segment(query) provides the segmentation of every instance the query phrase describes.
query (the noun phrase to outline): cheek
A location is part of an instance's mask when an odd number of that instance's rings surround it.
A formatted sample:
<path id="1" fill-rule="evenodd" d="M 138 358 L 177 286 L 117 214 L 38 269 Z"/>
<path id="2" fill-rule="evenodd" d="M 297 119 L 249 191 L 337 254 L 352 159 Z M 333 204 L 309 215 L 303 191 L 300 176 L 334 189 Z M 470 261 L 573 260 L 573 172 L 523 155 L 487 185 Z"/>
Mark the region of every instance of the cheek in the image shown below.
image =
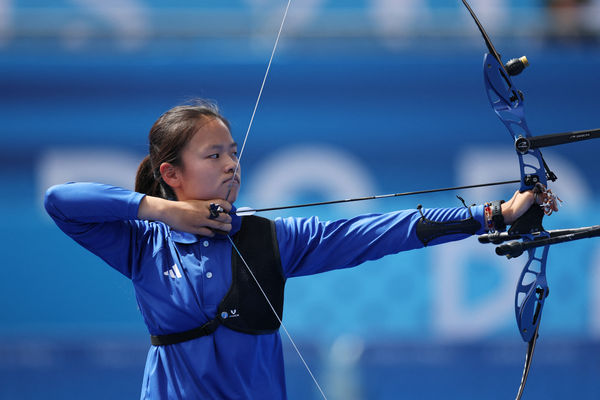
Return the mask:
<path id="1" fill-rule="evenodd" d="M 194 179 L 195 185 L 200 186 L 200 189 L 204 188 L 208 189 L 212 186 L 216 180 L 207 170 L 199 169 L 195 171 L 194 175 Z"/>
<path id="2" fill-rule="evenodd" d="M 212 179 L 209 172 L 208 168 L 204 167 L 199 163 L 192 166 L 188 166 L 185 170 L 183 176 L 186 186 L 192 188 L 196 188 L 200 189 L 208 184 Z"/>

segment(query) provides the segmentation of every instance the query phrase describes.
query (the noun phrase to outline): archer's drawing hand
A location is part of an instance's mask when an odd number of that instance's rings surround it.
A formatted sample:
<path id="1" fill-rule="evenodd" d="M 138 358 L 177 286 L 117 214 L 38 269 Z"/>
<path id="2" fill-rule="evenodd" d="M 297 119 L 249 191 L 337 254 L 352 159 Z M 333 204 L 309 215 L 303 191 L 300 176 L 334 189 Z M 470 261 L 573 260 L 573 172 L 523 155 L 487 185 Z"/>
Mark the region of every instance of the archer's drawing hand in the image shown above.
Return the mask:
<path id="1" fill-rule="evenodd" d="M 228 213 L 231 209 L 231 204 L 223 199 L 203 200 L 172 201 L 150 196 L 145 196 L 140 204 L 138 212 L 138 218 L 142 219 L 163 221 L 173 229 L 208 237 L 212 237 L 216 234 L 228 234 L 232 227 L 231 222 L 231 217 Z M 211 204 L 215 204 L 221 207 L 223 211 L 218 213 L 217 217 L 211 216 Z"/>

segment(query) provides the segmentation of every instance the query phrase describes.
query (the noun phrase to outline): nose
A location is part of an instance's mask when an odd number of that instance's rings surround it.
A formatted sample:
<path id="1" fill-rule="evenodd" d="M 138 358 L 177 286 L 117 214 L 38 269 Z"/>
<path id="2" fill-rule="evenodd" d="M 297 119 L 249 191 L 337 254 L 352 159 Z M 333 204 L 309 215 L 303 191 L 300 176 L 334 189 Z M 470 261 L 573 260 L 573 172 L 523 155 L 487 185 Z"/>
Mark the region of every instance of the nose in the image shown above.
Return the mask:
<path id="1" fill-rule="evenodd" d="M 238 159 L 234 156 L 230 156 L 225 165 L 225 169 L 227 173 L 234 173 L 237 167 L 238 172 L 240 170 L 240 166 L 238 166 Z"/>

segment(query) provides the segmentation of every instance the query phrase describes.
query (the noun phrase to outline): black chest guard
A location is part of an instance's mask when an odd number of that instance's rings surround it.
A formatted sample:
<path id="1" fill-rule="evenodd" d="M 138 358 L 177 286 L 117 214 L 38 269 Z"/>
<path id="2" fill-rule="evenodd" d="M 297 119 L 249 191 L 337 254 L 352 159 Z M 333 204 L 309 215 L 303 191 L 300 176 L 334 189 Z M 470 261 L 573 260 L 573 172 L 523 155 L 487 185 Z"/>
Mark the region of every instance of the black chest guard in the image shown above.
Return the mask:
<path id="1" fill-rule="evenodd" d="M 232 239 L 271 303 L 280 319 L 282 318 L 285 280 L 282 269 L 274 222 L 267 219 L 255 216 L 242 217 L 242 225 L 240 230 Z M 244 262 L 233 247 L 231 260 L 232 268 L 232 284 L 228 292 L 218 307 L 219 316 L 222 324 L 231 329 L 245 333 L 256 334 L 272 333 L 278 329 L 280 324 L 255 281 L 248 271 Z"/>
<path id="2" fill-rule="evenodd" d="M 216 317 L 200 327 L 188 331 L 164 335 L 151 335 L 151 343 L 158 346 L 178 343 L 211 334 L 222 324 L 228 328 L 237 331 L 250 334 L 263 334 L 275 332 L 279 328 L 280 324 L 260 289 L 249 272 L 236 250 L 232 248 L 231 266 L 232 270 L 232 283 L 227 293 L 219 305 Z M 282 318 L 285 280 L 282 269 L 274 222 L 265 218 L 254 216 L 242 217 L 241 229 L 232 237 L 233 241 L 272 304 L 280 319 Z"/>

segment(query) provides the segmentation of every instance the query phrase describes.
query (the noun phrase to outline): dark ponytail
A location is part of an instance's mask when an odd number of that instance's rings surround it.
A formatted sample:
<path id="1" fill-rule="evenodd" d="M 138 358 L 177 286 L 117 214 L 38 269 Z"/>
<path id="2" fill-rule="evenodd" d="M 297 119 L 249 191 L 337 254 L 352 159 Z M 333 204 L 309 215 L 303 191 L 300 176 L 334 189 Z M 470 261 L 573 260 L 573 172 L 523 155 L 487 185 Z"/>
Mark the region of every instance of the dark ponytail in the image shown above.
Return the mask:
<path id="1" fill-rule="evenodd" d="M 164 197 L 160 185 L 159 181 L 154 177 L 153 172 L 152 165 L 148 154 L 142 161 L 139 166 L 136 175 L 135 187 L 135 191 L 146 194 L 152 196 L 160 197 Z"/>
<path id="2" fill-rule="evenodd" d="M 174 107 L 162 115 L 153 125 L 149 134 L 149 153 L 140 164 L 137 171 L 135 185 L 135 191 L 149 195 L 174 200 L 176 199 L 175 193 L 169 185 L 164 182 L 160 173 L 160 165 L 166 162 L 176 166 L 181 166 L 181 153 L 183 149 L 197 131 L 200 122 L 212 119 L 220 119 L 229 129 L 231 124 L 220 114 L 216 105 L 204 100 L 196 100 L 193 105 L 185 105 Z"/>

